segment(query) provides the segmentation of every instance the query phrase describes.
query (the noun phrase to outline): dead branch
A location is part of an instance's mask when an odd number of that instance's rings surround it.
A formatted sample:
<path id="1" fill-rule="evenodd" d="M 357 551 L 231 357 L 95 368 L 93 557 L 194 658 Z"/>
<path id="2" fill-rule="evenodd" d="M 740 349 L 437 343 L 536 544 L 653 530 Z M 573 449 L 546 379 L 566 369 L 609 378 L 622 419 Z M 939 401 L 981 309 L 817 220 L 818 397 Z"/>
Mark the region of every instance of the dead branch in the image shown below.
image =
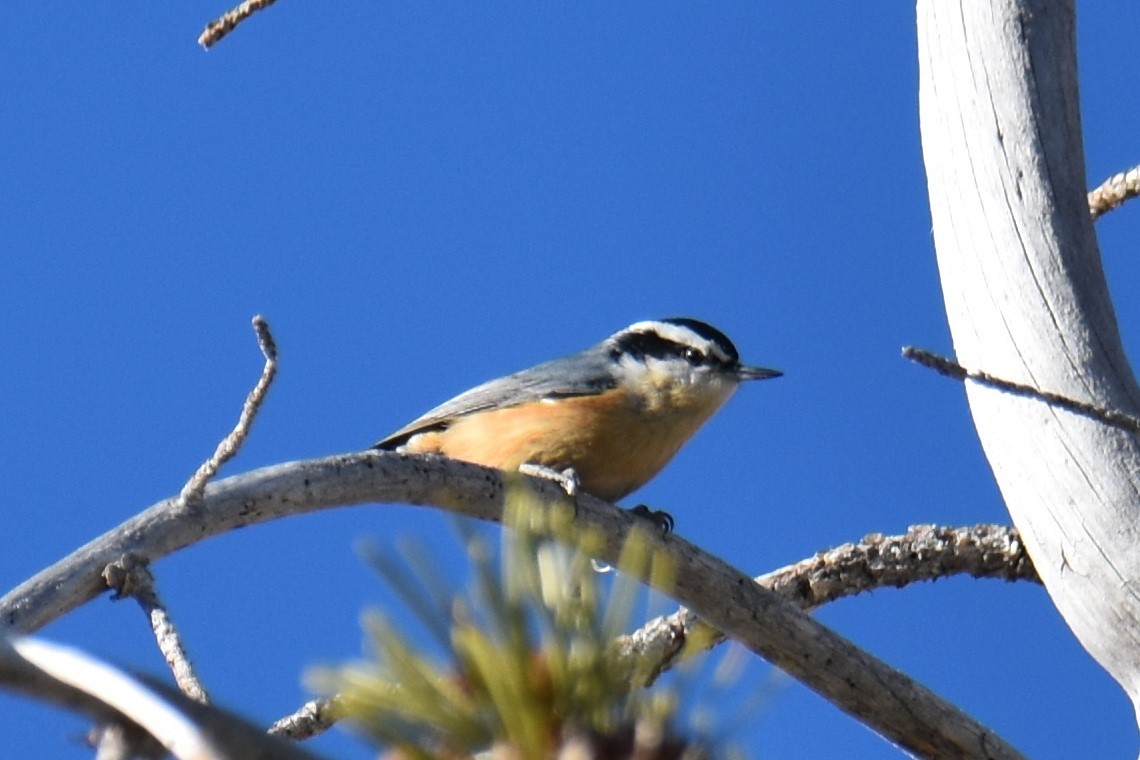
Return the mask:
<path id="1" fill-rule="evenodd" d="M 136 599 L 149 621 L 159 649 L 172 672 L 175 682 L 184 695 L 202 704 L 209 704 L 208 695 L 196 675 L 183 645 L 181 637 L 157 591 L 154 579 L 145 562 L 135 555 L 125 555 L 104 568 L 103 577 L 118 598 L 129 596 Z"/>
<path id="2" fill-rule="evenodd" d="M 232 31 L 238 25 L 257 12 L 263 10 L 273 4 L 277 0 L 245 0 L 216 20 L 208 23 L 198 39 L 199 45 L 208 50 Z"/>
<path id="3" fill-rule="evenodd" d="M 1140 598 L 1125 580 L 1140 576 L 1140 557 L 1134 544 L 1140 523 L 1135 497 L 1140 486 L 1140 440 L 1131 421 L 1106 409 L 1140 417 L 1140 390 L 1123 344 L 1089 209 L 1076 56 L 1076 4 L 1071 0 L 993 0 L 988 3 L 917 1 L 920 127 L 939 277 L 955 354 L 960 363 L 1027 388 L 1049 390 L 1048 405 L 1037 392 L 1024 395 L 971 382 L 964 385 L 975 427 L 1002 497 L 1052 600 L 1079 642 L 1140 706 Z M 1063 398 L 1088 404 L 1064 406 Z"/>
<path id="4" fill-rule="evenodd" d="M 180 760 L 220 760 L 267 757 L 296 760 L 316 760 L 316 755 L 267 734 L 245 720 L 217 708 L 196 703 L 177 692 L 139 680 L 79 650 L 28 637 L 0 637 L 0 685 L 91 716 L 105 726 L 114 726 L 96 737 L 104 757 L 119 756 L 156 758 L 171 755 Z"/>
<path id="5" fill-rule="evenodd" d="M 1030 385 L 1011 381 L 983 371 L 968 369 L 952 360 L 924 350 L 909 346 L 903 348 L 902 353 L 904 357 L 936 371 L 945 376 L 962 381 L 968 380 L 1015 395 L 1035 399 L 1132 433 L 1140 432 L 1140 418 L 1116 410 L 1104 408 L 1090 403 L 1077 400 L 1055 392 L 1041 390 Z"/>
<path id="6" fill-rule="evenodd" d="M 266 320 L 259 314 L 251 321 L 265 360 L 263 370 L 258 382 L 248 395 L 234 430 L 219 443 L 213 455 L 203 463 L 182 489 L 177 509 L 192 508 L 197 505 L 207 484 L 218 472 L 222 466 L 236 454 L 246 439 L 253 422 L 276 375 L 277 367 L 277 347 Z"/>
<path id="7" fill-rule="evenodd" d="M 320 698 L 309 701 L 295 712 L 276 721 L 268 730 L 269 734 L 295 741 L 301 741 L 321 734 L 336 724 L 335 706 L 336 702 L 335 697 L 331 699 Z"/>
<path id="8" fill-rule="evenodd" d="M 822 552 L 794 564 L 757 577 L 755 581 L 805 611 L 813 610 L 830 602 L 887 587 L 901 588 L 916 583 L 963 575 L 974 577 L 1041 583 L 1016 530 L 1007 526 L 983 525 L 959 528 L 920 525 L 910 527 L 904 535 L 886 536 L 873 533 L 857 543 L 850 543 Z M 655 677 L 674 666 L 691 639 L 691 635 L 700 620 L 691 610 L 682 609 L 675 613 L 654 619 L 619 642 L 627 656 L 638 658 Z M 699 646 L 706 649 L 723 642 L 726 636 L 715 633 L 699 637 Z"/>
<path id="9" fill-rule="evenodd" d="M 1088 193 L 1088 201 L 1091 217 L 1095 220 L 1104 214 L 1118 207 L 1127 201 L 1140 195 L 1140 165 L 1126 171 L 1113 175 L 1096 188 Z"/>

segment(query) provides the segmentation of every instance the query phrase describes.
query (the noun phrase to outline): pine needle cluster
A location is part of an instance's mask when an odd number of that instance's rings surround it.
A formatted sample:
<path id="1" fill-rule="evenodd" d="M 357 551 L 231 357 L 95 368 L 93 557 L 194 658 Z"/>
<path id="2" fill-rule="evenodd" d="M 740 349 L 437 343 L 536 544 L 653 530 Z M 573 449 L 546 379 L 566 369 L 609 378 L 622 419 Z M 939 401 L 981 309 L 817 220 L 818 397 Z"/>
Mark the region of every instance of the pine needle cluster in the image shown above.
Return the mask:
<path id="1" fill-rule="evenodd" d="M 390 757 L 412 760 L 454 760 L 478 756 L 507 760 L 634 758 L 671 760 L 708 757 L 707 748 L 686 741 L 672 730 L 678 699 L 663 688 L 644 689 L 652 673 L 620 652 L 613 642 L 629 627 L 631 615 L 647 594 L 639 579 L 652 577 L 657 587 L 668 587 L 670 564 L 653 555 L 643 535 L 631 534 L 614 574 L 599 574 L 591 561 L 602 541 L 574 524 L 572 507 L 539 503 L 522 484 L 512 488 L 497 558 L 486 538 L 469 527 L 460 529 L 473 570 L 472 587 L 457 593 L 446 587 L 425 551 L 405 545 L 399 558 L 373 550 L 369 558 L 435 641 L 443 657 L 429 655 L 425 641 L 414 641 L 381 612 L 368 612 L 364 622 L 373 656 L 367 661 L 317 673 L 313 681 L 321 690 L 338 692 L 338 709 L 360 732 L 387 749 Z"/>

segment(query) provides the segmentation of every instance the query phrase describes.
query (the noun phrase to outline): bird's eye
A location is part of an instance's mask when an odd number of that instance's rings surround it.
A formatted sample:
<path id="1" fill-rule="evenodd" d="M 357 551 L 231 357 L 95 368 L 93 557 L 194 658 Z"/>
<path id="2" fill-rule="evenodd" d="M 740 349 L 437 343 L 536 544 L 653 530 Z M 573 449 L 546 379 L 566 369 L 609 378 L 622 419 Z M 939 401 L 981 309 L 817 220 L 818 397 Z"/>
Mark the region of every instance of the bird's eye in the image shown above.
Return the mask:
<path id="1" fill-rule="evenodd" d="M 695 365 L 698 365 L 703 363 L 705 359 L 705 355 L 700 351 L 694 348 L 686 348 L 683 353 L 684 358 L 689 362 Z"/>

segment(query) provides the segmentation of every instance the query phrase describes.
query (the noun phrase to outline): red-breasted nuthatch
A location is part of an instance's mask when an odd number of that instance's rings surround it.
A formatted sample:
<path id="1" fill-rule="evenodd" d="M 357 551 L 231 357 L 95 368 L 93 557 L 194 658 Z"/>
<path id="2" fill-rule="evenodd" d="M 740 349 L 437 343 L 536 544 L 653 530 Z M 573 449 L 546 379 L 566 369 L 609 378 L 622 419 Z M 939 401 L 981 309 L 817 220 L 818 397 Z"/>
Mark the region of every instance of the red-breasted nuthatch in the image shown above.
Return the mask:
<path id="1" fill-rule="evenodd" d="M 446 402 L 375 444 L 374 448 L 412 453 L 441 453 L 452 458 L 509 471 L 531 464 L 559 471 L 571 468 L 582 490 L 612 503 L 640 487 L 658 473 L 706 420 L 723 405 L 742 381 L 777 377 L 783 374 L 776 370 L 742 365 L 733 343 L 718 329 L 695 319 L 675 318 L 634 323 L 591 348 L 479 385 Z"/>

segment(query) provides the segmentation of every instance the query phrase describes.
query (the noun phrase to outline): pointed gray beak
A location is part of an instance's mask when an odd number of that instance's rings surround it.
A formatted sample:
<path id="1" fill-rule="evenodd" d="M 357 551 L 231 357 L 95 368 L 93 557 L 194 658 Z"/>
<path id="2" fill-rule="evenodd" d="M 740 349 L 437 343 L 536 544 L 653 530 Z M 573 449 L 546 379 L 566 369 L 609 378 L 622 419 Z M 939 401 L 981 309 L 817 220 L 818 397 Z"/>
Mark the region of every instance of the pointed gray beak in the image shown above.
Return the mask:
<path id="1" fill-rule="evenodd" d="M 753 367 L 741 365 L 737 369 L 737 375 L 740 381 L 749 380 L 759 380 L 779 377 L 783 375 L 783 372 L 778 370 L 760 367 Z"/>

